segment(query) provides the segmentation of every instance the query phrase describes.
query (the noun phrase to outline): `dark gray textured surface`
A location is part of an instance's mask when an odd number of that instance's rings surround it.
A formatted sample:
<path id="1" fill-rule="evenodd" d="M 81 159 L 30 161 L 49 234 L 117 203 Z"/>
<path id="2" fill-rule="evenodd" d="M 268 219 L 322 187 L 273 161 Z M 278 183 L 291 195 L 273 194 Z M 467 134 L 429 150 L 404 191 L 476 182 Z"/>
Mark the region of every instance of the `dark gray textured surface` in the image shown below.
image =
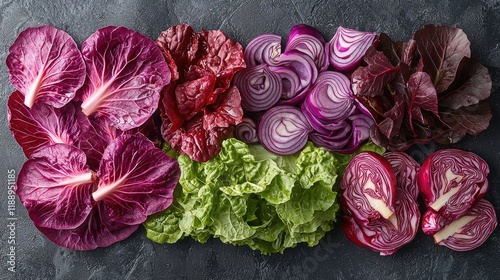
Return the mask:
<path id="1" fill-rule="evenodd" d="M 469 137 L 455 146 L 475 151 L 487 161 L 491 168 L 490 181 L 491 189 L 487 197 L 495 206 L 498 216 L 500 212 L 500 149 L 499 145 L 500 127 L 500 3 L 496 0 L 461 1 L 319 1 L 303 0 L 283 1 L 227 0 L 205 1 L 139 1 L 121 0 L 103 1 L 26 0 L 19 1 L 0 0 L 0 113 L 0 177 L 3 183 L 0 191 L 1 279 L 498 279 L 500 275 L 500 230 L 496 230 L 491 238 L 481 247 L 471 252 L 458 253 L 433 244 L 433 240 L 420 233 L 414 241 L 392 256 L 382 257 L 371 251 L 357 247 L 346 240 L 338 227 L 324 237 L 319 246 L 311 248 L 304 246 L 286 250 L 284 255 L 263 256 L 245 247 L 226 245 L 215 239 L 203 245 L 188 238 L 174 245 L 158 245 L 147 240 L 142 228 L 125 241 L 109 247 L 87 252 L 71 251 L 55 246 L 35 229 L 22 205 L 16 200 L 15 220 L 16 226 L 16 273 L 8 272 L 8 257 L 7 182 L 8 170 L 19 171 L 24 160 L 22 152 L 8 132 L 6 116 L 6 100 L 13 89 L 10 85 L 4 61 L 9 47 L 19 32 L 28 27 L 44 24 L 51 24 L 68 32 L 79 44 L 97 29 L 109 25 L 122 25 L 137 30 L 154 39 L 162 30 L 185 21 L 196 29 L 220 29 L 244 45 L 254 36 L 264 33 L 276 33 L 286 38 L 288 31 L 295 23 L 306 23 L 318 28 L 329 41 L 338 25 L 368 31 L 386 32 L 395 39 L 407 40 L 413 32 L 428 23 L 453 25 L 464 29 L 471 42 L 472 54 L 491 70 L 494 89 L 490 100 L 493 105 L 493 119 L 489 129 L 476 137 Z M 412 155 L 420 160 L 436 148 L 431 144 L 412 150 Z"/>

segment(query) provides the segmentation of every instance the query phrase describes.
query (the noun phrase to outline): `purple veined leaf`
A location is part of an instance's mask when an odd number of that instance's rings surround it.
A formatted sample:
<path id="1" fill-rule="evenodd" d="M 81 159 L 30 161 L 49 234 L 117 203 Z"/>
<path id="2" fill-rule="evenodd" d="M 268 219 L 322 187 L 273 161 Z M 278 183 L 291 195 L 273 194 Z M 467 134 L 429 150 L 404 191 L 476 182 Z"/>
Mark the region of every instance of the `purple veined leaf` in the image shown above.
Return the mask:
<path id="1" fill-rule="evenodd" d="M 463 138 L 466 134 L 475 135 L 487 129 L 492 118 L 491 105 L 488 101 L 484 100 L 474 105 L 462 107 L 455 110 L 447 109 L 441 111 L 440 114 L 441 119 L 450 129 L 434 140 L 441 144 L 452 144 L 457 142 Z"/>
<path id="2" fill-rule="evenodd" d="M 26 208 L 31 219 L 37 226 L 54 229 L 69 229 L 77 227 L 82 224 L 89 214 L 92 207 L 92 200 L 91 195 L 96 178 L 95 173 L 90 170 L 86 164 L 86 156 L 80 149 L 64 144 L 55 144 L 42 148 L 31 156 L 24 164 L 19 174 L 16 184 L 16 193 L 23 204 Z"/>
<path id="3" fill-rule="evenodd" d="M 62 143 L 72 145 L 78 140 L 82 132 L 88 127 L 89 123 L 88 118 L 78 110 L 72 102 L 71 102 L 60 108 L 56 108 L 42 103 L 35 103 L 31 109 L 27 107 L 23 104 L 23 96 L 19 91 L 15 91 L 10 96 L 8 102 L 8 114 L 9 128 L 15 139 L 22 148 L 27 158 L 30 158 L 32 154 L 43 147 L 58 143 Z"/>
<path id="4" fill-rule="evenodd" d="M 85 64 L 77 45 L 70 35 L 63 31 L 49 25 L 29 28 L 21 32 L 9 49 L 9 54 L 7 57 L 6 62 L 9 72 L 9 77 L 12 84 L 24 97 L 24 104 L 30 108 L 36 103 L 40 102 L 54 107 L 59 108 L 70 102 L 75 96 L 76 91 L 83 85 L 85 78 Z"/>
<path id="5" fill-rule="evenodd" d="M 273 34 L 262 34 L 252 39 L 247 45 L 244 51 L 244 59 L 248 67 L 263 64 L 273 65 L 275 63 L 275 59 L 281 54 L 281 37 L 277 35 Z"/>
<path id="6" fill-rule="evenodd" d="M 330 64 L 339 71 L 346 72 L 356 68 L 362 60 L 365 53 L 370 47 L 377 36 L 377 33 L 373 32 L 363 32 L 339 26 L 333 38 L 327 43 L 326 48 Z"/>
<path id="7" fill-rule="evenodd" d="M 370 47 L 366 52 L 364 59 L 367 64 L 368 65 L 359 67 L 351 74 L 352 89 L 355 96 L 368 96 L 373 97 L 382 95 L 387 84 L 394 80 L 398 72 L 400 72 L 401 68 L 393 66 L 386 56 L 382 52 L 378 51 L 373 47 Z"/>
<path id="8" fill-rule="evenodd" d="M 458 67 L 454 82 L 452 83 L 447 91 L 443 92 L 438 96 L 439 100 L 439 106 L 451 109 L 457 109 L 461 107 L 474 105 L 483 100 L 485 100 L 490 96 L 492 88 L 492 81 L 487 68 L 477 61 L 468 57 L 464 57 L 461 61 Z"/>
<path id="9" fill-rule="evenodd" d="M 385 55 L 394 66 L 400 66 L 401 64 L 405 64 L 411 67 L 416 66 L 416 61 L 415 57 L 416 49 L 416 41 L 411 38 L 408 42 L 394 41 L 385 33 L 381 33 L 379 36 L 378 41 L 376 48 L 384 53 Z"/>
<path id="10" fill-rule="evenodd" d="M 123 240 L 129 237 L 132 233 L 136 231 L 140 225 L 129 225 L 113 221 L 110 219 L 108 210 L 102 202 L 93 202 L 92 210 L 85 221 L 79 226 L 73 229 L 59 230 L 41 227 L 36 225 L 38 229 L 50 240 L 59 246 L 73 250 L 83 251 L 86 250 L 92 250 L 101 247 L 106 247 Z"/>
<path id="11" fill-rule="evenodd" d="M 104 151 L 98 173 L 99 181 L 96 189 L 91 195 L 96 202 L 102 201 L 108 210 L 110 219 L 119 223 L 134 225 L 144 222 L 147 216 L 166 209 L 173 202 L 173 192 L 180 175 L 180 171 L 177 161 L 166 155 L 141 133 L 130 135 L 122 135 L 113 140 Z"/>
<path id="12" fill-rule="evenodd" d="M 119 136 L 125 134 L 130 134 L 141 133 L 153 142 L 157 141 L 158 135 L 157 136 L 158 131 L 153 118 L 151 118 L 139 127 L 124 132 L 110 125 L 109 121 L 105 117 L 90 116 L 88 119 L 88 127 L 82 130 L 82 132 L 75 142 L 75 145 L 87 154 L 87 163 L 91 169 L 97 172 L 99 168 L 101 158 L 107 146 L 115 139 Z"/>
<path id="13" fill-rule="evenodd" d="M 82 132 L 82 133 L 76 142 L 76 146 L 86 153 L 87 157 L 87 163 L 91 169 L 97 172 L 99 168 L 101 158 L 103 153 L 106 148 L 114 139 L 123 134 L 123 132 L 111 126 L 107 119 L 102 117 L 91 116 L 87 119 L 89 119 L 90 125 L 88 129 Z"/>
<path id="14" fill-rule="evenodd" d="M 153 41 L 138 32 L 122 27 L 109 26 L 98 30 L 87 39 L 82 45 L 82 53 L 87 67 L 86 80 L 83 86 L 78 92 L 76 98 L 82 102 L 82 111 L 88 116 L 93 115 L 105 117 L 110 121 L 112 125 L 122 130 L 128 130 L 140 126 L 150 118 L 157 108 L 160 97 L 160 92 L 164 86 L 170 82 L 171 74 L 167 64 L 160 50 Z"/>
<path id="15" fill-rule="evenodd" d="M 327 69 L 329 64 L 328 60 L 326 56 L 325 47 L 325 41 L 321 33 L 315 28 L 311 26 L 304 24 L 297 24 L 290 29 L 288 40 L 285 49 L 285 53 L 291 50 L 297 50 L 302 52 L 306 54 L 311 57 L 314 61 L 316 66 L 320 72 Z"/>
<path id="16" fill-rule="evenodd" d="M 461 29 L 448 26 L 443 26 L 427 25 L 414 33 L 413 38 L 416 42 L 418 51 L 420 55 L 421 59 L 420 63 L 423 70 L 429 74 L 438 94 L 448 89 L 454 80 L 461 60 L 465 57 L 470 57 L 471 53 L 470 48 L 470 43 L 465 33 Z"/>

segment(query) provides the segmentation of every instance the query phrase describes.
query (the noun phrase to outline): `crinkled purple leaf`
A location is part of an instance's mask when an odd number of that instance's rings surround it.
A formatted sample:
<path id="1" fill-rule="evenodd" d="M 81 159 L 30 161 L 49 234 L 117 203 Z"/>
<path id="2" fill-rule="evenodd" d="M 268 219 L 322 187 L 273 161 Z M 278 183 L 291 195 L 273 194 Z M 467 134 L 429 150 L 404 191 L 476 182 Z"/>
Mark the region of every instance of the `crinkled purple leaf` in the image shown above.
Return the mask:
<path id="1" fill-rule="evenodd" d="M 62 143 L 72 145 L 79 139 L 81 133 L 89 124 L 87 119 L 71 102 L 60 108 L 56 108 L 42 103 L 35 103 L 31 109 L 27 107 L 23 104 L 23 96 L 19 91 L 15 91 L 10 96 L 8 102 L 8 115 L 9 127 L 12 134 L 25 153 L 26 157 L 30 158 L 34 152 L 43 147 L 58 143 Z"/>
<path id="2" fill-rule="evenodd" d="M 30 108 L 36 103 L 40 102 L 55 107 L 59 108 L 65 105 L 73 99 L 77 90 L 83 85 L 85 78 L 85 64 L 81 54 L 75 42 L 69 34 L 52 26 L 46 25 L 42 26 L 29 28 L 21 32 L 9 49 L 9 54 L 7 57 L 6 62 L 9 72 L 9 77 L 11 82 L 14 86 L 24 97 L 24 104 Z"/>
<path id="3" fill-rule="evenodd" d="M 101 201 L 100 203 L 93 202 L 92 210 L 85 221 L 79 226 L 73 229 L 58 230 L 37 226 L 38 229 L 50 240 L 59 246 L 74 250 L 92 250 L 98 247 L 106 247 L 125 239 L 138 229 L 139 225 L 128 225 L 113 221 L 110 219 L 108 210 Z"/>
<path id="4" fill-rule="evenodd" d="M 103 153 L 98 174 L 99 180 L 97 189 L 91 194 L 95 201 L 102 201 L 109 212 L 109 218 L 115 222 L 132 225 L 141 223 L 146 220 L 147 216 L 166 209 L 171 203 L 173 199 L 173 191 L 179 179 L 180 171 L 177 161 L 166 155 L 141 133 L 130 135 L 122 135 L 113 140 Z"/>
<path id="5" fill-rule="evenodd" d="M 87 76 L 84 86 L 77 92 L 77 98 L 82 101 L 82 111 L 87 115 L 93 115 L 105 117 L 110 121 L 112 125 L 122 130 L 128 130 L 140 126 L 150 118 L 157 108 L 160 97 L 160 92 L 164 86 L 170 82 L 171 75 L 167 64 L 160 50 L 153 41 L 138 32 L 122 27 L 109 26 L 98 30 L 87 39 L 82 45 L 82 54 L 87 66 Z"/>
<path id="6" fill-rule="evenodd" d="M 26 208 L 31 219 L 37 226 L 55 229 L 70 229 L 79 226 L 88 216 L 92 207 L 92 201 L 91 196 L 95 175 L 86 164 L 86 156 L 82 151 L 72 146 L 64 144 L 56 144 L 46 147 L 33 154 L 30 159 L 25 162 L 19 174 L 16 186 L 16 193 L 23 204 Z"/>
<path id="7" fill-rule="evenodd" d="M 447 89 L 455 79 L 456 73 L 460 63 L 463 57 L 470 57 L 471 53 L 470 48 L 470 43 L 465 33 L 461 29 L 448 26 L 443 26 L 427 25 L 422 29 L 418 30 L 413 37 L 417 44 L 417 49 L 422 61 L 420 61 L 422 69 L 430 75 L 437 92 L 439 94 Z"/>

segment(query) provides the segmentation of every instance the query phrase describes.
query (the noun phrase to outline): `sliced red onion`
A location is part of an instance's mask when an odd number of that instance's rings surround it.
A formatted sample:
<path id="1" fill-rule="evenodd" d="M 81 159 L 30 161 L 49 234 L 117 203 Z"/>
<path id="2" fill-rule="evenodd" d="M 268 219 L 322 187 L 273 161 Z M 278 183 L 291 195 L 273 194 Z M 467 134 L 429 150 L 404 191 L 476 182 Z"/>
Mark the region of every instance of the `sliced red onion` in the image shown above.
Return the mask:
<path id="1" fill-rule="evenodd" d="M 258 126 L 258 134 L 260 142 L 267 150 L 276 154 L 283 155 L 288 155 L 293 154 L 301 150 L 307 142 L 309 133 L 313 130 L 300 110 L 295 107 L 287 105 L 278 105 L 266 111 L 260 120 Z"/>
<path id="2" fill-rule="evenodd" d="M 322 147 L 332 152 L 338 152 L 343 150 L 349 143 L 351 139 L 352 131 L 351 126 L 346 122 L 341 122 L 337 130 L 331 130 L 329 134 L 324 134 L 317 132 L 312 132 L 309 136 L 309 140 L 314 143 L 314 145 L 318 147 Z"/>
<path id="3" fill-rule="evenodd" d="M 244 51 L 244 57 L 247 67 L 263 64 L 267 64 L 271 65 L 274 64 L 274 60 L 281 54 L 281 37 L 277 35 L 273 34 L 263 34 L 254 38 L 249 42 Z"/>
<path id="4" fill-rule="evenodd" d="M 384 157 L 388 160 L 392 167 L 395 173 L 397 182 L 398 188 L 404 189 L 411 194 L 415 202 L 418 198 L 419 194 L 419 189 L 417 183 L 417 174 L 419 170 L 420 166 L 412 157 L 407 154 L 403 152 L 389 152 L 384 154 Z"/>
<path id="5" fill-rule="evenodd" d="M 433 153 L 425 160 L 420 169 L 417 176 L 417 181 L 420 192 L 427 206 L 446 218 L 453 219 L 466 213 L 473 204 L 484 196 L 489 187 L 487 180 L 487 176 L 489 172 L 489 168 L 486 162 L 476 154 L 462 150 L 449 148 L 439 150 Z"/>
<path id="6" fill-rule="evenodd" d="M 354 216 L 344 215 L 342 219 L 342 226 L 345 236 L 354 243 L 360 246 L 368 248 L 380 253 L 380 255 L 385 256 L 393 254 L 403 246 L 412 241 L 416 235 L 420 219 L 420 214 L 418 205 L 413 199 L 411 195 L 402 189 L 397 194 L 397 198 L 395 202 L 395 214 L 388 219 L 377 219 L 365 225 L 357 222 Z"/>
<path id="7" fill-rule="evenodd" d="M 491 203 L 485 199 L 481 199 L 464 215 L 455 219 L 447 219 L 436 213 L 431 210 L 430 214 L 426 214 L 422 224 L 422 227 L 426 233 L 433 236 L 435 243 L 449 248 L 456 251 L 468 251 L 477 248 L 485 242 L 494 231 L 498 223 L 496 215 L 495 209 Z"/>
<path id="8" fill-rule="evenodd" d="M 252 118 L 244 117 L 241 123 L 240 123 L 235 127 L 234 134 L 235 138 L 239 140 L 249 144 L 254 143 L 258 143 L 259 141 L 257 134 L 257 127 L 255 122 Z"/>
<path id="9" fill-rule="evenodd" d="M 282 54 L 277 58 L 277 62 L 274 66 L 286 66 L 291 68 L 295 73 L 298 77 L 300 82 L 299 87 L 297 87 L 298 91 L 290 95 L 291 97 L 287 99 L 282 99 L 281 102 L 288 105 L 295 105 L 303 101 L 305 97 L 306 92 L 310 87 L 314 83 L 318 77 L 318 71 L 315 65 L 313 60 L 307 55 L 299 51 L 295 50 L 291 50 L 287 52 Z"/>
<path id="10" fill-rule="evenodd" d="M 282 89 L 281 100 L 286 101 L 291 100 L 296 97 L 297 93 L 302 91 L 303 87 L 299 77 L 296 73 L 293 68 L 285 66 L 269 66 L 270 70 L 280 76 L 282 83 Z"/>
<path id="11" fill-rule="evenodd" d="M 318 147 L 323 147 L 332 152 L 342 153 L 345 154 L 354 153 L 369 137 L 370 128 L 374 121 L 368 116 L 361 114 L 354 114 L 350 116 L 345 120 L 339 123 L 332 123 L 326 124 L 315 118 L 309 115 L 308 110 L 303 106 L 303 112 L 311 125 L 316 131 L 309 135 L 309 139 Z"/>
<path id="12" fill-rule="evenodd" d="M 339 26 L 333 38 L 326 45 L 327 56 L 329 57 L 330 64 L 336 69 L 340 71 L 349 71 L 357 67 L 365 54 L 366 51 L 372 44 L 378 33 L 372 32 L 364 32 L 346 28 Z"/>
<path id="13" fill-rule="evenodd" d="M 327 71 L 320 73 L 316 81 L 313 86 L 309 91 L 304 101 L 303 106 L 307 106 L 309 111 L 317 118 L 328 122 L 332 122 L 336 123 L 341 121 L 352 115 L 355 109 L 355 99 L 351 89 L 351 85 L 349 79 L 342 73 L 330 71 Z"/>
<path id="14" fill-rule="evenodd" d="M 282 82 L 280 76 L 270 70 L 268 64 L 262 64 L 254 66 L 248 67 L 236 73 L 233 79 L 234 85 L 239 89 L 241 96 L 241 105 L 243 109 L 252 112 L 267 110 L 277 103 L 281 96 L 282 92 Z"/>
<path id="15" fill-rule="evenodd" d="M 291 50 L 297 50 L 302 52 L 308 55 L 314 60 L 315 64 L 319 71 L 325 71 L 327 68 L 329 63 L 326 57 L 325 50 L 325 41 L 321 33 L 315 28 L 308 25 L 302 24 L 297 24 L 290 29 L 288 40 L 285 49 L 285 53 Z"/>
<path id="16" fill-rule="evenodd" d="M 381 218 L 387 219 L 394 214 L 394 206 L 396 195 L 396 178 L 391 166 L 387 160 L 375 152 L 365 151 L 354 156 L 346 167 L 341 179 L 340 186 L 343 192 L 343 198 L 344 208 L 350 211 L 357 221 L 365 225 L 374 220 Z"/>

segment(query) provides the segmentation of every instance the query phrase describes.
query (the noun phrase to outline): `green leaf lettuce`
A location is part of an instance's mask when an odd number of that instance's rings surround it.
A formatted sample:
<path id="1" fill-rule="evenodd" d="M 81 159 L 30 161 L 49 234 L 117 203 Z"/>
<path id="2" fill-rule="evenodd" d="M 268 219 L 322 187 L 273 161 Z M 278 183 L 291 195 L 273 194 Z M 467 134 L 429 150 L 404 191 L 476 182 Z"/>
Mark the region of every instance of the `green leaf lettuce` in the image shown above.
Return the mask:
<path id="1" fill-rule="evenodd" d="M 248 145 L 233 138 L 223 141 L 221 153 L 209 161 L 202 163 L 190 160 L 188 156 L 180 155 L 178 159 L 181 170 L 181 176 L 175 192 L 173 204 L 165 211 L 151 216 L 144 224 L 149 239 L 159 243 L 173 243 L 189 235 L 200 242 L 205 242 L 211 237 L 219 238 L 223 242 L 238 245 L 246 245 L 265 254 L 280 252 L 304 242 L 311 246 L 318 244 L 319 240 L 332 228 L 339 206 L 337 199 L 337 180 L 339 169 L 349 157 L 345 156 L 340 157 L 322 148 L 317 148 L 309 142 L 300 153 L 288 156 L 281 156 L 270 153 L 258 145 Z"/>

